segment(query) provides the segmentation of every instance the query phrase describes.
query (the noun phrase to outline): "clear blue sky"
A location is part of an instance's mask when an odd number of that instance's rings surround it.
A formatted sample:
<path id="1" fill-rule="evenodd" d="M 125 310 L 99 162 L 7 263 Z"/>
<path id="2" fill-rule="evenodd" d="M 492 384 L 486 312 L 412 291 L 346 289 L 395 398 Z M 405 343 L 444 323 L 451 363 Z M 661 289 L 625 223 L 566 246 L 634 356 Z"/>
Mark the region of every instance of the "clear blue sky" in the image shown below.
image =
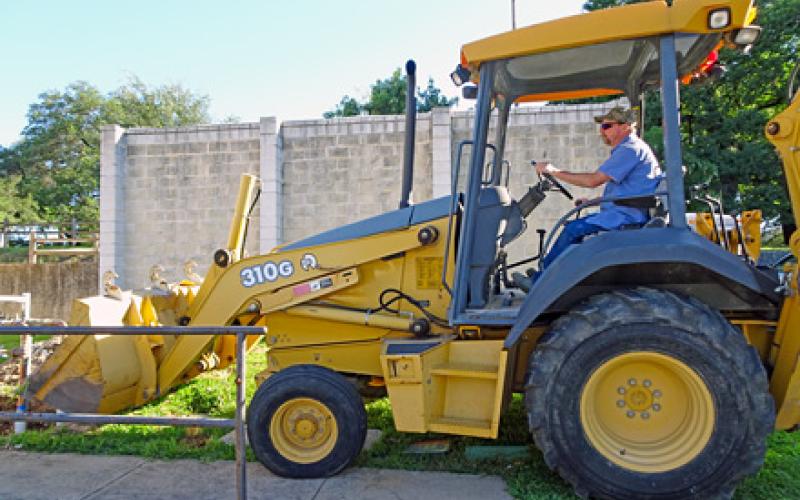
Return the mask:
<path id="1" fill-rule="evenodd" d="M 458 61 L 460 44 L 511 28 L 511 0 L 407 0 L 403 1 L 331 0 L 261 0 L 195 1 L 143 0 L 128 2 L 43 0 L 30 2 L 9 0 L 0 3 L 2 66 L 0 89 L 0 145 L 8 146 L 16 140 L 25 124 L 28 107 L 42 91 L 64 88 L 69 83 L 83 79 L 106 93 L 125 83 L 134 74 L 149 85 L 180 84 L 194 92 L 210 96 L 212 118 L 217 121 L 233 115 L 244 121 L 256 121 L 262 116 L 276 116 L 279 120 L 319 118 L 346 94 L 363 99 L 374 81 L 385 77 L 411 57 L 418 62 L 418 82 L 423 84 L 430 75 L 448 97 L 458 93 L 447 77 Z M 581 12 L 582 0 L 516 0 L 517 27 Z"/>

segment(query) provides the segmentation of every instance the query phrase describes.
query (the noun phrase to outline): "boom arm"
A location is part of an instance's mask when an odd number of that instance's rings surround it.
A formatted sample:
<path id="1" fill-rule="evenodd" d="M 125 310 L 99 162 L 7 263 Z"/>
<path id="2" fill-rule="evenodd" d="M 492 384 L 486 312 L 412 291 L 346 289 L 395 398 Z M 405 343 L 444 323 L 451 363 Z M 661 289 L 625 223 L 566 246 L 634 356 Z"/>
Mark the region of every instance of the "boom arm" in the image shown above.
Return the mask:
<path id="1" fill-rule="evenodd" d="M 788 269 L 786 285 L 790 292 L 784 302 L 773 344 L 778 347 L 770 388 L 775 398 L 777 411 L 776 420 L 776 428 L 787 429 L 795 426 L 800 419 L 800 364 L 797 357 L 800 352 L 800 338 L 797 334 L 800 323 L 800 298 L 798 294 L 798 275 L 800 269 L 796 263 Z M 766 125 L 766 136 L 778 151 L 782 159 L 795 225 L 800 221 L 800 93 L 795 93 L 789 106 Z M 790 248 L 796 258 L 800 259 L 800 232 L 796 231 L 791 235 Z"/>
<path id="2" fill-rule="evenodd" d="M 779 152 L 783 162 L 784 170 L 792 208 L 795 226 L 800 219 L 800 93 L 796 93 L 789 107 L 773 118 L 766 126 L 766 136 Z M 792 249 L 797 256 L 797 244 L 793 244 Z"/>

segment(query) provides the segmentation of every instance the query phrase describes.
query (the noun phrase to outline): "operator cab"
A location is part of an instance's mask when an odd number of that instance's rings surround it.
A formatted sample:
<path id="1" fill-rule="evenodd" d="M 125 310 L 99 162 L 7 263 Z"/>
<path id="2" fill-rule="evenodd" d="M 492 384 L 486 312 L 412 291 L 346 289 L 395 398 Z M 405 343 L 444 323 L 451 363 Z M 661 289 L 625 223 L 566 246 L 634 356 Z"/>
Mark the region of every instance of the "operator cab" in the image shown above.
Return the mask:
<path id="1" fill-rule="evenodd" d="M 643 118 L 643 92 L 661 86 L 664 119 L 667 180 L 652 196 L 613 200 L 617 203 L 652 208 L 660 201 L 672 216 L 670 227 L 686 228 L 681 165 L 677 87 L 679 79 L 685 83 L 712 77 L 720 73 L 716 51 L 725 44 L 742 47 L 754 41 L 759 32 L 756 26 L 743 26 L 736 30 L 699 30 L 695 32 L 643 37 L 629 36 L 617 29 L 592 27 L 582 41 L 576 43 L 573 35 L 571 44 L 561 43 L 555 33 L 591 18 L 591 13 L 509 32 L 465 45 L 462 51 L 462 61 L 452 76 L 456 85 L 470 82 L 478 85 L 465 87 L 464 96 L 476 95 L 475 120 L 472 139 L 461 143 L 453 173 L 453 195 L 459 178 L 462 147 L 469 146 L 471 151 L 465 190 L 451 319 L 456 324 L 512 325 L 528 295 L 535 295 L 542 279 L 526 294 L 509 278 L 510 270 L 540 259 L 563 224 L 587 205 L 568 211 L 545 235 L 539 230 L 539 253 L 508 263 L 509 247 L 516 241 L 532 241 L 532 237 L 519 238 L 529 224 L 536 226 L 536 208 L 547 195 L 557 190 L 571 199 L 569 191 L 552 177 L 541 178 L 518 200 L 509 195 L 509 170 L 513 168 L 532 169 L 530 165 L 509 165 L 507 135 L 509 116 L 513 105 L 523 102 L 563 100 L 601 96 L 624 96 Z M 542 276 L 559 272 L 558 263 L 571 249 L 554 262 Z M 489 138 L 490 118 L 496 117 L 494 137 Z M 729 11 L 728 18 L 723 20 L 729 29 L 731 20 Z M 598 238 L 607 238 L 609 233 L 602 233 Z"/>

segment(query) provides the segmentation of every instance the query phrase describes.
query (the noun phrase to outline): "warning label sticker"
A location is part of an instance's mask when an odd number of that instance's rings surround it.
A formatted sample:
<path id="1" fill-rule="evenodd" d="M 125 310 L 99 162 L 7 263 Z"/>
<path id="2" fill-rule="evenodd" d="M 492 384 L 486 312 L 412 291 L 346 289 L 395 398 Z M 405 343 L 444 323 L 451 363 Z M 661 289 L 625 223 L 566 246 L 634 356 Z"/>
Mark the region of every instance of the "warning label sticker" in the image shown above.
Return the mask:
<path id="1" fill-rule="evenodd" d="M 418 289 L 436 289 L 440 288 L 443 269 L 443 257 L 418 257 L 416 260 L 416 285 Z"/>

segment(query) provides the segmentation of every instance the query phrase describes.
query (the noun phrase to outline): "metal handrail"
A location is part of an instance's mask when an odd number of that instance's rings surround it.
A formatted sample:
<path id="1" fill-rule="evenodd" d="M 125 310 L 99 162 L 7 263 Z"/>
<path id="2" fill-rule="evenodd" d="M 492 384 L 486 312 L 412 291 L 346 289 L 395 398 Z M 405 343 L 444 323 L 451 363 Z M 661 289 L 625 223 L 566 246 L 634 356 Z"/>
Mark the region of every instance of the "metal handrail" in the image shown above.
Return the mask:
<path id="1" fill-rule="evenodd" d="M 453 291 L 448 284 L 446 279 L 448 267 L 448 261 L 452 231 L 452 220 L 456 211 L 457 199 L 456 193 L 462 155 L 464 146 L 473 144 L 473 141 L 467 139 L 459 142 L 457 148 L 457 153 L 451 171 L 451 200 L 448 221 L 448 228 L 444 255 L 443 268 L 441 282 L 446 291 L 453 297 Z"/>
<path id="2" fill-rule="evenodd" d="M 246 473 L 246 454 L 244 429 L 245 385 L 246 372 L 245 351 L 246 337 L 250 335 L 264 335 L 265 328 L 236 326 L 224 327 L 106 327 L 101 326 L 93 327 L 79 326 L 63 327 L 40 326 L 36 327 L 4 326 L 0 329 L 0 334 L 21 335 L 92 335 L 96 334 L 134 336 L 156 333 L 160 334 L 193 336 L 202 335 L 236 335 L 236 397 L 235 414 L 233 419 L 198 417 L 170 417 L 127 415 L 109 415 L 66 413 L 36 413 L 0 412 L 0 420 L 35 422 L 68 422 L 86 424 L 118 424 L 208 427 L 235 427 L 235 458 L 237 499 L 242 500 L 247 498 Z"/>
<path id="3" fill-rule="evenodd" d="M 456 212 L 457 200 L 457 187 L 462 155 L 464 146 L 469 145 L 473 145 L 473 140 L 466 139 L 459 142 L 457 146 L 457 153 L 451 169 L 451 198 L 450 211 L 448 219 L 448 227 L 447 238 L 445 248 L 443 268 L 441 282 L 446 291 L 453 297 L 452 290 L 446 280 L 451 237 L 452 233 L 452 218 Z M 497 148 L 492 144 L 487 144 L 487 148 L 494 152 L 493 164 L 496 163 Z M 481 186 L 491 185 L 491 181 L 487 182 L 481 180 Z M 506 185 L 508 184 L 508 178 L 509 174 L 507 172 Z"/>

